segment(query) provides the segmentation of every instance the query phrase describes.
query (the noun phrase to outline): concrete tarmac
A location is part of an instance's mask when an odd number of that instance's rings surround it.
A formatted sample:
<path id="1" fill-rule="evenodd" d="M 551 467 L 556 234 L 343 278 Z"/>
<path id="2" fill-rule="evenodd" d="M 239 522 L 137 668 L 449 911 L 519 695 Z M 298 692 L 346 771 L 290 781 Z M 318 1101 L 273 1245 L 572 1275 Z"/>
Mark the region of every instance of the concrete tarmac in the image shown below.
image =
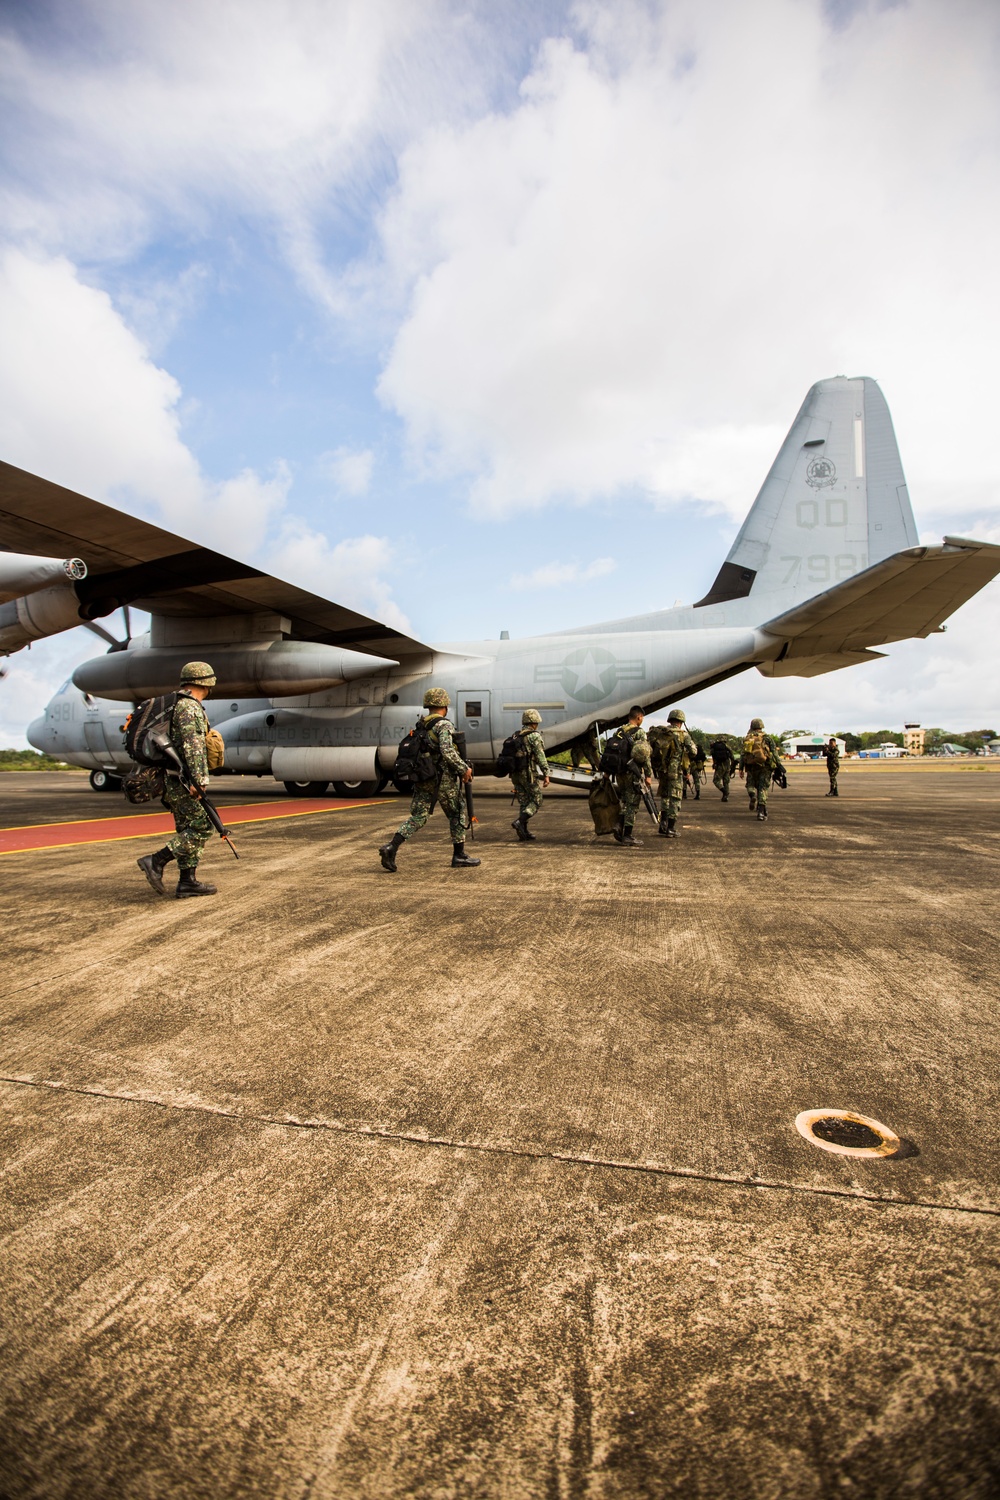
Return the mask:
<path id="1" fill-rule="evenodd" d="M 401 853 L 396 877 L 381 871 L 375 850 L 403 817 L 402 801 L 245 827 L 238 864 L 217 844 L 202 868 L 221 894 L 181 903 L 156 897 L 135 867 L 143 840 L 5 855 L 0 1090 L 4 1185 L 0 1224 L 0 1494 L 7 1497 L 207 1497 L 691 1497 L 724 1500 L 997 1496 L 1000 1491 L 997 868 L 1000 773 L 977 765 L 843 768 L 836 802 L 815 767 L 794 768 L 766 826 L 749 817 L 738 782 L 726 807 L 710 785 L 681 813 L 682 838 L 628 850 L 593 837 L 585 801 L 567 793 L 547 800 L 530 847 L 515 842 L 508 799 L 478 784 L 480 870 L 453 870 L 441 813 Z M 57 773 L 0 776 L 2 824 L 110 816 L 124 802 Z M 895 1158 L 838 1157 L 802 1139 L 792 1122 L 805 1108 L 857 1109 L 903 1138 Z M 220 804 L 274 793 L 273 782 L 221 782 Z"/>

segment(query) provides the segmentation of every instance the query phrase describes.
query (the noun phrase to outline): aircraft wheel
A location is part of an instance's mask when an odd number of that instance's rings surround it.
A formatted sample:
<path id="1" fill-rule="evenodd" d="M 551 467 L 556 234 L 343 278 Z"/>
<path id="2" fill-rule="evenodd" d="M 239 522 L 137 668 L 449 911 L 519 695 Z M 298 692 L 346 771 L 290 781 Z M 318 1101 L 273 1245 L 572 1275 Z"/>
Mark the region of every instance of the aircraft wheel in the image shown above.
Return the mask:
<path id="1" fill-rule="evenodd" d="M 286 791 L 290 796 L 305 797 L 318 797 L 326 794 L 329 783 L 324 781 L 306 781 L 300 782 L 287 781 L 282 782 Z"/>
<path id="2" fill-rule="evenodd" d="M 104 769 L 91 771 L 89 778 L 92 789 L 100 792 L 120 790 L 123 780 Z"/>
<path id="3" fill-rule="evenodd" d="M 379 781 L 374 780 L 351 782 L 334 780 L 332 784 L 333 790 L 338 797 L 349 798 L 366 798 L 374 795 L 378 792 L 380 785 Z"/>

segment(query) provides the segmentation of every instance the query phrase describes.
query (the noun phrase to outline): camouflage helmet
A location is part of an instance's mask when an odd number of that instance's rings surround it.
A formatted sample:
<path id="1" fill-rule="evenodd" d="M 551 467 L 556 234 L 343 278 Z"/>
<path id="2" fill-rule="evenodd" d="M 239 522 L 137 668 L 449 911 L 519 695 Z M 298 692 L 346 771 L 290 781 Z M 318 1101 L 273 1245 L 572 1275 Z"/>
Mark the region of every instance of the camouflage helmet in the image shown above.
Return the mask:
<path id="1" fill-rule="evenodd" d="M 686 715 L 684 711 L 678 708 L 670 710 L 668 717 L 668 723 L 677 722 L 686 723 Z"/>
<path id="2" fill-rule="evenodd" d="M 211 665 L 203 661 L 194 661 L 186 664 L 182 669 L 180 676 L 180 686 L 189 686 L 210 687 L 216 684 L 216 675 Z"/>
<path id="3" fill-rule="evenodd" d="M 446 690 L 442 688 L 429 688 L 423 695 L 423 707 L 428 708 L 447 708 L 450 704 L 450 698 Z"/>
<path id="4" fill-rule="evenodd" d="M 541 714 L 535 709 L 526 709 L 522 714 L 522 726 L 537 725 L 541 723 Z"/>
<path id="5" fill-rule="evenodd" d="M 762 719 L 758 718 L 753 718 L 750 723 L 750 731 L 763 731 L 764 727 L 764 723 Z"/>

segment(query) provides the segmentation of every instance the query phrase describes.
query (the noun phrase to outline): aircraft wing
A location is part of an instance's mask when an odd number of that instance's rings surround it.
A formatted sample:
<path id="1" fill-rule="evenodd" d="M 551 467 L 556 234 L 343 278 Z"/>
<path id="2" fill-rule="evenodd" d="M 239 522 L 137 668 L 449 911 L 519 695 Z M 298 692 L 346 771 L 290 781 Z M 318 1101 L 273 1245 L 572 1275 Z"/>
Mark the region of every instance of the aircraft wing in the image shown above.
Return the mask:
<path id="1" fill-rule="evenodd" d="M 257 568 L 221 554 L 0 461 L 0 549 L 51 556 L 79 556 L 87 563 L 88 577 L 75 585 L 84 619 L 100 618 L 126 603 L 162 616 L 197 617 L 273 612 L 290 620 L 289 638 L 344 647 L 392 659 L 429 651 L 428 647 L 380 621 L 271 576 Z"/>
<path id="2" fill-rule="evenodd" d="M 784 643 L 775 659 L 759 666 L 765 676 L 816 675 L 882 655 L 870 648 L 910 637 L 925 637 L 942 628 L 942 622 L 1000 573 L 1000 546 L 947 536 L 941 545 L 913 547 L 897 553 L 764 624 L 761 628 Z"/>

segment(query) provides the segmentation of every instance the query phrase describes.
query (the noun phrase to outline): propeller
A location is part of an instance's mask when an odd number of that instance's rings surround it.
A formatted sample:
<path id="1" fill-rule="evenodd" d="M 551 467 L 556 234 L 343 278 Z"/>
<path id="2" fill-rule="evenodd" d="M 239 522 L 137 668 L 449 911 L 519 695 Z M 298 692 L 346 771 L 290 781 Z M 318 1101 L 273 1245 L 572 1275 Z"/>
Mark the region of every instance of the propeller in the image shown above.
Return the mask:
<path id="1" fill-rule="evenodd" d="M 123 603 L 121 607 L 125 632 L 124 638 L 120 640 L 116 639 L 107 629 L 91 620 L 82 621 L 84 627 L 109 644 L 109 653 L 127 650 L 131 643 L 132 633 L 131 612 L 128 603 Z"/>

